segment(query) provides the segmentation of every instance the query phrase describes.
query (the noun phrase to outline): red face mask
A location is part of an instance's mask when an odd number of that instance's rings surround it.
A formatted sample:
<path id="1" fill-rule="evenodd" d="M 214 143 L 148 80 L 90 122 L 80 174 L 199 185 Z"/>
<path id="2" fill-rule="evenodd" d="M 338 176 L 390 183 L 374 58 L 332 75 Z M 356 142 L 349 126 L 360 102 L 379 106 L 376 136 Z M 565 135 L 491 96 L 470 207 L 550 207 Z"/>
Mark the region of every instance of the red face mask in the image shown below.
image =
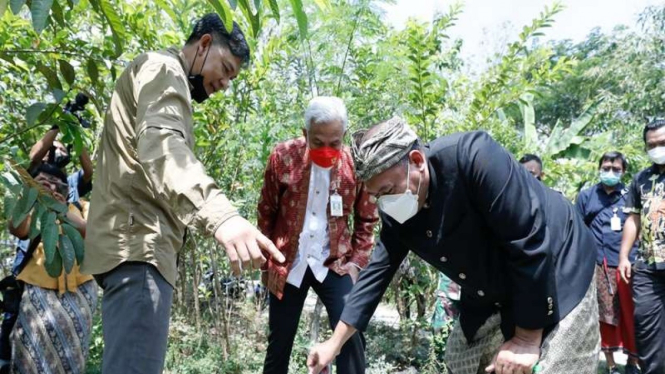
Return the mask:
<path id="1" fill-rule="evenodd" d="M 326 146 L 315 149 L 309 149 L 309 153 L 310 157 L 315 164 L 323 168 L 329 168 L 336 164 L 339 159 L 341 155 L 341 151 L 331 147 Z"/>

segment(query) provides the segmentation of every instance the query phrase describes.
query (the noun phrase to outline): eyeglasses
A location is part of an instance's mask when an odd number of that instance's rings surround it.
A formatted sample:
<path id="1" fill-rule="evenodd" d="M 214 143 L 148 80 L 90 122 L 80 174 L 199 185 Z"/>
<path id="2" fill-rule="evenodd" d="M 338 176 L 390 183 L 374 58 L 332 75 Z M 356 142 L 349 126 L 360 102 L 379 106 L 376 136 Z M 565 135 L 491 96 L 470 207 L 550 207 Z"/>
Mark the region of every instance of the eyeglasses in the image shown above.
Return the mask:
<path id="1" fill-rule="evenodd" d="M 64 196 L 68 194 L 68 184 L 55 177 L 49 175 L 39 174 L 34 180 L 38 182 L 48 189 L 48 190 L 56 192 Z"/>

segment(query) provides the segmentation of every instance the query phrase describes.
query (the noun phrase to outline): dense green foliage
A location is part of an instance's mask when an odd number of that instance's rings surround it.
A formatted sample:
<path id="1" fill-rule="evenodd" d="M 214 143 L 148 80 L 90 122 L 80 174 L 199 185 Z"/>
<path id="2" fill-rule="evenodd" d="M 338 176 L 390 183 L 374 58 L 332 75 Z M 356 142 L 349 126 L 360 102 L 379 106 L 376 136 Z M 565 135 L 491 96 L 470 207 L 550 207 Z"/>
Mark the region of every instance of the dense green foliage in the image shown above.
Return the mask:
<path id="1" fill-rule="evenodd" d="M 227 92 L 195 106 L 196 153 L 243 214 L 253 220 L 266 159 L 275 143 L 300 135 L 305 105 L 315 95 L 338 95 L 347 103 L 352 131 L 398 114 L 406 117 L 425 140 L 458 131 L 485 129 L 517 156 L 525 152 L 539 153 L 545 161 L 546 182 L 572 199 L 586 183 L 596 183 L 596 161 L 606 150 L 621 150 L 630 158 L 632 174 L 646 165 L 641 134 L 645 120 L 665 113 L 665 7 L 646 8 L 634 28 L 619 26 L 610 33 L 593 32 L 581 43 L 562 41 L 542 43 L 543 35 L 563 8 L 557 3 L 543 10 L 478 77 L 466 73 L 466 62 L 460 56 L 463 40 L 451 40 L 447 33 L 464 7 L 455 4 L 429 24 L 410 20 L 404 29 L 396 29 L 382 20 L 381 1 L 361 0 L 264 0 L 211 0 L 204 2 L 189 0 L 123 1 L 101 0 L 0 0 L 0 153 L 26 166 L 30 147 L 55 123 L 78 154 L 84 144 L 93 154 L 114 82 L 127 62 L 144 51 L 182 45 L 198 15 L 212 11 L 239 22 L 249 38 L 254 60 Z M 204 272 L 229 273 L 221 251 L 210 240 L 194 235 L 182 253 L 172 342 L 167 365 L 174 372 L 258 372 L 265 347 L 265 317 L 248 303 L 225 300 L 219 287 L 200 287 Z M 378 373 L 394 368 L 412 364 L 426 372 L 437 372 L 437 354 L 445 343 L 435 336 L 427 335 L 431 350 L 418 338 L 427 325 L 434 299 L 437 274 L 413 258 L 396 281 L 388 297 L 398 305 L 403 321 L 404 356 L 391 356 L 390 346 L 377 347 L 375 353 L 386 352 L 385 361 L 371 361 Z M 93 99 L 84 115 L 94 121 L 91 130 L 80 129 L 75 119 L 58 109 L 79 92 L 85 92 Z M 302 365 L 309 340 L 301 333 L 294 360 Z M 91 360 L 99 362 L 101 343 L 97 324 Z M 8 239 L 7 221 L 2 217 L 0 238 Z M 13 255 L 12 245 L 1 248 L 5 258 Z M 8 197 L 2 205 L 15 208 L 16 199 Z M 14 196 L 1 185 L 1 193 Z"/>

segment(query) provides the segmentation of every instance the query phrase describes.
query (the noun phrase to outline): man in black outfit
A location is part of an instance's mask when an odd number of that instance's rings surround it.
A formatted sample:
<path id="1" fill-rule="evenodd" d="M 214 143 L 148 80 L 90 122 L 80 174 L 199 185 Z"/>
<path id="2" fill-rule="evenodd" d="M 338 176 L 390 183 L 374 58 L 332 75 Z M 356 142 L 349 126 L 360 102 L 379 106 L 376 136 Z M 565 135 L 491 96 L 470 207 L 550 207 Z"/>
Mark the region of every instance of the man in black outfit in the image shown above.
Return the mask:
<path id="1" fill-rule="evenodd" d="M 358 177 L 365 181 L 368 192 L 377 198 L 383 224 L 380 237 L 371 259 L 348 298 L 344 311 L 331 339 L 313 348 L 308 359 L 309 373 L 317 373 L 336 356 L 345 340 L 357 330 L 364 330 L 401 262 L 411 250 L 461 286 L 460 322 L 453 330 L 447 348 L 446 363 L 453 374 L 474 374 L 488 372 L 499 374 L 531 374 L 533 370 L 543 374 L 596 374 L 599 353 L 599 325 L 596 317 L 598 313 L 594 278 L 595 243 L 591 234 L 571 204 L 560 194 L 542 185 L 503 148 L 485 132 L 471 132 L 442 137 L 422 147 L 414 132 L 398 117 L 354 135 L 354 157 Z"/>

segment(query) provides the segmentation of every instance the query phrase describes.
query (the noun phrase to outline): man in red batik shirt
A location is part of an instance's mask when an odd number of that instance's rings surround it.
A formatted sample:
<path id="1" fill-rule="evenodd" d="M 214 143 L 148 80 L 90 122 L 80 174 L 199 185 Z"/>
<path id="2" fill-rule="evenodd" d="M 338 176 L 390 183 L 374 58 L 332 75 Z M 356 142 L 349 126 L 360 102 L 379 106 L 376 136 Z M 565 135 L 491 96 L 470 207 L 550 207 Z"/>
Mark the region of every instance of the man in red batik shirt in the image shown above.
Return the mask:
<path id="1" fill-rule="evenodd" d="M 336 326 L 345 304 L 345 297 L 350 291 L 361 269 L 367 265 L 373 244 L 373 229 L 378 219 L 377 209 L 361 182 L 356 179 L 352 157 L 348 147 L 343 146 L 343 138 L 347 128 L 347 112 L 343 102 L 336 97 L 317 97 L 310 102 L 305 114 L 304 136 L 277 145 L 269 158 L 258 208 L 258 225 L 263 234 L 270 238 L 287 259 L 283 264 L 268 260 L 263 273 L 263 282 L 271 292 L 269 306 L 269 341 L 263 374 L 287 374 L 291 352 L 301 313 L 309 288 L 313 288 L 325 306 L 329 316 L 331 329 Z M 337 372 L 349 374 L 365 373 L 364 344 L 361 335 L 357 334 L 346 343 L 337 359 Z M 353 215 L 353 232 L 349 227 L 349 217 Z"/>

